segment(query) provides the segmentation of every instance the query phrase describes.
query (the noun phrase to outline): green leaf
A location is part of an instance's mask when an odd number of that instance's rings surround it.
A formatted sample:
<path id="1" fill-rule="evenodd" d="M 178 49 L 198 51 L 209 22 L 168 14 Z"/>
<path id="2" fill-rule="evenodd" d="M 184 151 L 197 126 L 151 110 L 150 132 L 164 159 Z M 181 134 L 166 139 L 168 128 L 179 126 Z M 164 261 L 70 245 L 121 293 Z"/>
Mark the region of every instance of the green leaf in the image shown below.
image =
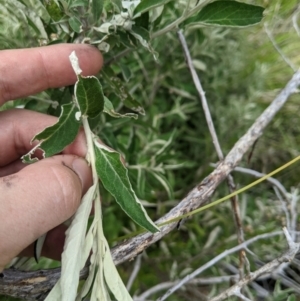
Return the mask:
<path id="1" fill-rule="evenodd" d="M 293 294 L 289 296 L 287 300 L 288 301 L 296 301 L 296 296 Z"/>
<path id="2" fill-rule="evenodd" d="M 94 21 L 98 21 L 101 15 L 103 9 L 104 1 L 105 0 L 92 0 L 92 11 L 94 19 Z"/>
<path id="3" fill-rule="evenodd" d="M 132 35 L 139 41 L 141 45 L 147 49 L 154 57 L 155 61 L 157 59 L 157 55 L 152 48 L 150 42 L 150 35 L 148 31 L 144 28 L 133 25 L 131 30 L 127 31 Z"/>
<path id="4" fill-rule="evenodd" d="M 130 82 L 129 81 L 132 76 L 132 73 L 129 67 L 125 64 L 119 63 L 119 66 L 122 72 L 123 77 L 126 82 Z"/>
<path id="5" fill-rule="evenodd" d="M 122 0 L 110 0 L 116 10 L 116 11 L 121 12 L 122 10 Z"/>
<path id="6" fill-rule="evenodd" d="M 138 115 L 134 113 L 129 113 L 121 114 L 115 111 L 113 105 L 108 98 L 104 97 L 105 104 L 104 105 L 104 109 L 103 111 L 113 117 L 118 118 L 122 118 L 127 117 L 137 119 L 138 117 Z"/>
<path id="7" fill-rule="evenodd" d="M 159 231 L 158 227 L 153 222 L 149 217 L 134 192 L 128 177 L 128 172 L 121 160 L 120 154 L 104 145 L 101 144 L 94 139 L 96 159 L 96 167 L 97 173 L 103 185 L 114 197 L 125 213 L 138 224 L 153 233 Z"/>
<path id="8" fill-rule="evenodd" d="M 120 41 L 125 47 L 133 49 L 136 48 L 136 43 L 137 45 L 136 39 L 131 35 L 126 32 L 126 33 L 123 32 L 119 30 L 118 29 L 117 33 Z"/>
<path id="9" fill-rule="evenodd" d="M 76 7 L 87 7 L 88 5 L 88 1 L 84 0 L 74 0 L 76 1 L 72 1 L 72 2 L 69 6 L 68 8 L 70 9 Z"/>
<path id="10" fill-rule="evenodd" d="M 139 15 L 152 9 L 165 4 L 173 0 L 142 0 L 139 5 L 135 8 L 134 12 L 135 16 L 139 16 Z"/>
<path id="11" fill-rule="evenodd" d="M 33 11 L 41 18 L 47 23 L 51 22 L 50 21 L 50 16 L 47 10 L 43 4 L 40 0 L 23 0 L 22 2 L 28 9 L 29 10 Z"/>
<path id="12" fill-rule="evenodd" d="M 251 5 L 235 1 L 217 1 L 207 5 L 201 10 L 197 16 L 190 18 L 185 21 L 185 25 L 189 24 L 190 25 L 197 23 L 211 24 L 225 26 L 242 27 L 252 25 L 258 23 L 262 20 L 264 8 L 259 6 Z"/>
<path id="13" fill-rule="evenodd" d="M 104 70 L 106 71 L 102 70 L 102 74 L 104 78 L 108 83 L 111 87 L 116 95 L 117 95 L 127 108 L 128 108 L 142 115 L 146 115 L 144 109 L 139 102 L 132 98 L 132 97 L 127 90 L 126 86 L 124 86 L 123 82 L 115 75 L 111 69 L 107 68 Z"/>
<path id="14" fill-rule="evenodd" d="M 95 76 L 83 77 L 78 74 L 78 80 L 75 85 L 75 95 L 82 115 L 87 116 L 91 118 L 95 118 L 97 116 L 103 111 L 104 103 L 104 97 L 102 87 L 99 81 Z"/>
<path id="15" fill-rule="evenodd" d="M 55 3 L 58 1 L 48 1 L 50 2 L 46 2 L 46 8 L 50 16 L 54 21 L 58 21 L 62 19 L 64 15 L 58 3 Z"/>
<path id="16" fill-rule="evenodd" d="M 81 29 L 81 25 L 82 25 L 79 19 L 74 16 L 72 16 L 68 21 L 70 26 L 74 32 L 79 33 L 80 33 Z"/>
<path id="17" fill-rule="evenodd" d="M 77 118 L 78 109 L 72 102 L 71 104 L 63 105 L 61 114 L 57 123 L 52 126 L 46 128 L 40 133 L 35 136 L 32 141 L 38 140 L 41 142 L 33 148 L 30 152 L 22 157 L 24 163 L 31 163 L 36 161 L 36 159 L 32 159 L 31 157 L 34 153 L 36 149 L 42 149 L 44 158 L 50 157 L 55 154 L 59 153 L 68 145 L 74 141 L 79 131 L 80 123 Z"/>

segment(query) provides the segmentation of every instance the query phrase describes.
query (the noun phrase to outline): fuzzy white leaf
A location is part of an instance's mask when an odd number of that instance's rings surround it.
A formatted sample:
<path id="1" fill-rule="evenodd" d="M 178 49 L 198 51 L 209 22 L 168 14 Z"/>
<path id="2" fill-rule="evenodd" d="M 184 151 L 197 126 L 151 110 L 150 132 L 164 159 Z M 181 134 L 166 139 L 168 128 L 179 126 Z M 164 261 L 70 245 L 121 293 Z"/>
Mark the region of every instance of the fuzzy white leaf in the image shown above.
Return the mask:
<path id="1" fill-rule="evenodd" d="M 66 239 L 63 253 L 62 254 L 62 260 L 61 281 L 62 301 L 74 301 L 76 297 L 77 289 L 79 281 L 79 277 L 80 271 L 83 267 L 84 263 L 82 259 L 82 252 L 84 248 L 84 244 L 87 225 L 88 218 L 91 211 L 93 198 L 94 198 L 95 192 L 98 186 L 98 183 L 95 183 L 87 192 L 84 196 L 82 200 L 81 204 L 77 211 L 71 224 L 66 233 Z"/>
<path id="2" fill-rule="evenodd" d="M 139 0 L 129 1 L 123 0 L 122 2 L 122 6 L 124 9 L 131 10 L 133 11 L 141 1 Z"/>
<path id="3" fill-rule="evenodd" d="M 106 246 L 106 250 L 104 256 L 103 264 L 104 268 L 104 274 L 106 283 L 110 290 L 113 294 L 117 301 L 132 301 L 132 299 L 127 290 L 115 266 L 112 258 L 111 255 L 109 247 L 106 241 L 105 240 Z"/>
<path id="4" fill-rule="evenodd" d="M 84 245 L 82 252 L 82 257 L 81 266 L 84 266 L 92 249 L 93 243 L 95 236 L 95 229 L 97 221 L 95 217 L 94 219 L 85 238 Z"/>
<path id="5" fill-rule="evenodd" d="M 98 27 L 93 27 L 93 28 L 95 31 L 107 34 L 109 34 L 111 29 L 114 30 L 115 27 L 113 26 L 115 25 L 110 22 L 104 22 L 106 23 L 102 23 L 102 25 Z"/>
<path id="6" fill-rule="evenodd" d="M 98 245 L 96 237 L 97 233 L 97 228 L 91 226 L 91 232 L 94 239 L 93 238 L 92 253 L 90 259 L 89 275 L 84 284 L 76 299 L 76 301 L 80 301 L 87 295 L 90 290 L 95 278 L 96 269 L 99 258 L 97 250 L 97 245 Z M 96 217 L 95 216 L 93 223 L 96 227 L 98 219 L 96 221 Z M 86 238 L 87 240 L 88 238 L 88 234 Z"/>
<path id="7" fill-rule="evenodd" d="M 45 300 L 43 301 L 53 301 L 62 300 L 61 288 L 60 283 L 60 278 L 58 281 L 47 296 Z"/>
<path id="8" fill-rule="evenodd" d="M 91 296 L 91 300 L 96 301 L 111 301 L 111 299 L 108 293 L 106 286 L 104 282 L 103 275 L 103 269 L 100 267 L 98 270 L 95 280 Z"/>

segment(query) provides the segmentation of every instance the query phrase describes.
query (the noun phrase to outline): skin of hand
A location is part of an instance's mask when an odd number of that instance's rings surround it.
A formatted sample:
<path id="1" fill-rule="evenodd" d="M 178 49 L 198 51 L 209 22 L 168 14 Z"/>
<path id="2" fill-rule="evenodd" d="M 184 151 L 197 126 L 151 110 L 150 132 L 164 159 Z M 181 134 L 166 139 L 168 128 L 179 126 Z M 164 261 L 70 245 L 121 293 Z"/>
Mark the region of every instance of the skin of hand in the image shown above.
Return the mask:
<path id="1" fill-rule="evenodd" d="M 29 143 L 34 135 L 56 122 L 57 118 L 31 111 L 19 109 L 14 109 L 0 112 L 0 273 L 15 256 L 33 256 L 33 242 L 44 233 L 48 232 L 44 245 L 42 255 L 51 258 L 59 260 L 63 249 L 65 227 L 62 223 L 73 215 L 78 207 L 82 196 L 92 184 L 92 177 L 90 168 L 84 159 L 87 149 L 84 134 L 81 130 L 75 141 L 60 154 L 29 165 L 21 162 L 20 157 L 28 152 L 34 146 Z M 54 88 L 74 84 L 77 79 L 69 61 L 69 56 L 74 49 L 79 59 L 79 63 L 84 75 L 92 75 L 97 74 L 101 67 L 103 62 L 102 56 L 97 49 L 89 45 L 71 44 L 61 44 L 57 45 L 27 49 L 13 50 L 0 50 L 0 106 L 7 101 L 23 97 L 37 93 L 49 88 Z"/>

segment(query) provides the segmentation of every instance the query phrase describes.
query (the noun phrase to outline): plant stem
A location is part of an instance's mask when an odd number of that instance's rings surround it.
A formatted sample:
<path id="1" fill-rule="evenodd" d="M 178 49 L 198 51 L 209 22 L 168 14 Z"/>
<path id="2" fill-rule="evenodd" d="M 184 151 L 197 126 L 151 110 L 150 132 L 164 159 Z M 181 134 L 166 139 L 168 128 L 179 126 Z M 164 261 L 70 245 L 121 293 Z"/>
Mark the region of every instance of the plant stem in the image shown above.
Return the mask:
<path id="1" fill-rule="evenodd" d="M 82 122 L 85 134 L 87 141 L 87 146 L 88 150 L 87 152 L 86 159 L 90 165 L 92 170 L 93 182 L 94 185 L 97 181 L 98 183 L 98 178 L 95 165 L 96 161 L 94 148 L 93 137 L 94 136 L 91 130 L 90 129 L 87 117 L 86 116 L 82 116 Z"/>

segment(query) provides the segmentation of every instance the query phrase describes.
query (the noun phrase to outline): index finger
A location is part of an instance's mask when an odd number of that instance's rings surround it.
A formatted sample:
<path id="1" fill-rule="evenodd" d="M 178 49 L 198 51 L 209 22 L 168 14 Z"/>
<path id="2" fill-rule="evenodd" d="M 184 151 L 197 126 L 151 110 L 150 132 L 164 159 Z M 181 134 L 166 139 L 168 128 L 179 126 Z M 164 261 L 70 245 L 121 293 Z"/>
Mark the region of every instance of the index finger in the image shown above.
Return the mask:
<path id="1" fill-rule="evenodd" d="M 9 50 L 4 50 L 0 51 L 0 105 L 9 100 L 23 97 L 40 92 L 49 88 L 53 88 L 65 86 L 75 83 L 76 77 L 69 60 L 69 55 L 75 50 L 80 66 L 83 71 L 82 75 L 94 75 L 100 70 L 103 60 L 99 50 L 92 46 L 84 44 L 59 44 L 57 45 L 47 46 L 27 49 Z"/>

